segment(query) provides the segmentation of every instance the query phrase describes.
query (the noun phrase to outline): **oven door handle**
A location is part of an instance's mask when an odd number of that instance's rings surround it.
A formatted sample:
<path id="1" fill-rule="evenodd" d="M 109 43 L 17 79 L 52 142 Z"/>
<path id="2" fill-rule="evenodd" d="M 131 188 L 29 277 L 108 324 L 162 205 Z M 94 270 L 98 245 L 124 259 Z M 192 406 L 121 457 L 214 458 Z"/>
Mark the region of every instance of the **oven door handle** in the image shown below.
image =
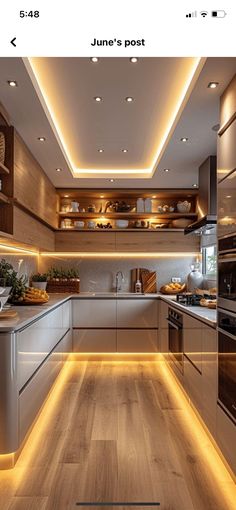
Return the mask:
<path id="1" fill-rule="evenodd" d="M 225 335 L 235 341 L 236 341 L 236 336 L 230 333 L 219 327 L 218 328 L 218 332 L 219 332 Z"/>
<path id="2" fill-rule="evenodd" d="M 174 323 L 168 319 L 167 320 L 168 324 L 175 328 L 177 330 L 182 330 L 182 326 L 179 325 L 179 326 Z"/>

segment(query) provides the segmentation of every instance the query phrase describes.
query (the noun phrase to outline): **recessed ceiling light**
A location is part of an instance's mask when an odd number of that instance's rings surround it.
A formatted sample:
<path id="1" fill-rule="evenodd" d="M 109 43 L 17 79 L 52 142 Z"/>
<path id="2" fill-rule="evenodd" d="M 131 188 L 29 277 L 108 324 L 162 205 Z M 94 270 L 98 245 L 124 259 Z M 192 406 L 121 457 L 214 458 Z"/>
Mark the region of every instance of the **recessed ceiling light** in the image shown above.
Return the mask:
<path id="1" fill-rule="evenodd" d="M 46 138 L 44 137 L 38 137 L 38 141 L 43 142 L 47 141 L 46 140 Z"/>
<path id="2" fill-rule="evenodd" d="M 130 60 L 131 63 L 137 63 L 138 59 L 137 57 L 131 57 Z"/>
<path id="3" fill-rule="evenodd" d="M 10 87 L 17 87 L 18 86 L 16 81 L 14 80 L 8 80 L 7 82 Z"/>
<path id="4" fill-rule="evenodd" d="M 211 89 L 213 89 L 217 88 L 217 87 L 219 84 L 219 82 L 209 82 L 207 87 Z"/>
<path id="5" fill-rule="evenodd" d="M 124 153 L 127 153 L 128 151 L 128 149 L 122 149 L 123 154 Z"/>
<path id="6" fill-rule="evenodd" d="M 96 102 L 101 102 L 102 101 L 102 97 L 98 96 L 95 96 L 94 98 Z"/>
<path id="7" fill-rule="evenodd" d="M 134 100 L 134 98 L 130 96 L 129 96 L 125 98 L 126 102 L 133 102 Z"/>
<path id="8" fill-rule="evenodd" d="M 91 62 L 96 63 L 100 60 L 99 59 L 98 57 L 91 57 L 90 60 Z"/>
<path id="9" fill-rule="evenodd" d="M 233 198 L 231 197 L 233 196 L 230 195 L 226 196 L 226 198 Z"/>
<path id="10" fill-rule="evenodd" d="M 100 153 L 103 153 L 104 151 L 104 149 L 98 149 L 99 154 Z"/>
<path id="11" fill-rule="evenodd" d="M 188 138 L 187 137 L 183 137 L 179 140 L 182 142 L 187 142 L 188 140 Z"/>
<path id="12" fill-rule="evenodd" d="M 191 185 L 196 188 L 197 186 L 197 184 L 195 183 Z"/>
<path id="13" fill-rule="evenodd" d="M 114 179 L 108 179 L 110 180 L 108 181 L 113 183 L 114 181 Z"/>
<path id="14" fill-rule="evenodd" d="M 63 170 L 60 168 L 56 168 L 57 173 L 58 172 L 61 172 Z"/>
<path id="15" fill-rule="evenodd" d="M 171 170 L 167 168 L 166 169 L 165 167 L 164 172 L 169 172 Z"/>

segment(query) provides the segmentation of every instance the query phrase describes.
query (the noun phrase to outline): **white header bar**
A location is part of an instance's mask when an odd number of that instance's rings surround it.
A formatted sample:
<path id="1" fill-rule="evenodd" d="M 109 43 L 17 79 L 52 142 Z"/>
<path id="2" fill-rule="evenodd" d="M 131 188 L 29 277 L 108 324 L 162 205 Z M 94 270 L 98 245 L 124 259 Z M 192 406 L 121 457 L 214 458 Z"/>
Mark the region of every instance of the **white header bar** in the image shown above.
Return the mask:
<path id="1" fill-rule="evenodd" d="M 157 0 L 55 0 L 9 0 L 1 5 L 0 21 L 1 25 L 0 38 L 0 56 L 112 56 L 209 56 L 236 56 L 235 32 L 236 20 L 236 1 L 213 0 L 177 1 L 165 0 L 161 2 Z"/>

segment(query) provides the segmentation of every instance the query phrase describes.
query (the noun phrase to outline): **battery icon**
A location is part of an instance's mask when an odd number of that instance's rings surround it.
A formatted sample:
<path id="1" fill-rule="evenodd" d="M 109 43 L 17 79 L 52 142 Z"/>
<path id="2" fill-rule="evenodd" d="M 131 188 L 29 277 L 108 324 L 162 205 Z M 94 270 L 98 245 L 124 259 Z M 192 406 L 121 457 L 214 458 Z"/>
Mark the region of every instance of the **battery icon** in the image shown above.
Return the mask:
<path id="1" fill-rule="evenodd" d="M 220 18 L 224 18 L 226 16 L 226 12 L 223 10 L 216 10 L 211 12 L 212 17 Z"/>

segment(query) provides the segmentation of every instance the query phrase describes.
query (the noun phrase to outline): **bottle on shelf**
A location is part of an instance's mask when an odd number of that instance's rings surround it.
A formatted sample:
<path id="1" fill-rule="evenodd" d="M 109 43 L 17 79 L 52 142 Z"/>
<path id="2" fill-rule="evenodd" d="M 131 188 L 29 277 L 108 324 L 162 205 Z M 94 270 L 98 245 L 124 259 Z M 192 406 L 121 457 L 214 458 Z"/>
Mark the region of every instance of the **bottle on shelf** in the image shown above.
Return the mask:
<path id="1" fill-rule="evenodd" d="M 142 198 L 138 198 L 136 204 L 136 211 L 137 213 L 141 213 L 144 212 L 144 199 Z"/>

